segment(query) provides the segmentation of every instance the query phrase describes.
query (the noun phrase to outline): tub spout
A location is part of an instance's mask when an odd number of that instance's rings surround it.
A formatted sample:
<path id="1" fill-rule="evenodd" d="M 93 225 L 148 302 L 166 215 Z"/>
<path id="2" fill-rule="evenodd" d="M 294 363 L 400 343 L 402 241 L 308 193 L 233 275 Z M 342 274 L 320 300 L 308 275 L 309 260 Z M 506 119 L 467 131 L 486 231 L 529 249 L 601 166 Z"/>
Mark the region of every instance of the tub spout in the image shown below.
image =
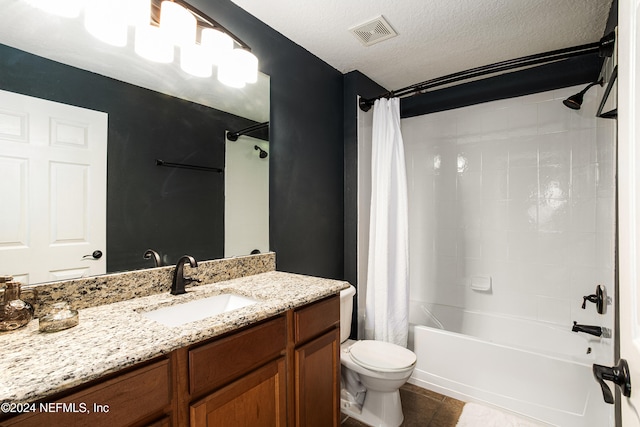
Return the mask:
<path id="1" fill-rule="evenodd" d="M 582 325 L 578 324 L 575 320 L 573 323 L 572 331 L 575 332 L 582 332 L 590 334 L 598 337 L 602 336 L 603 332 L 602 328 L 600 326 Z"/>

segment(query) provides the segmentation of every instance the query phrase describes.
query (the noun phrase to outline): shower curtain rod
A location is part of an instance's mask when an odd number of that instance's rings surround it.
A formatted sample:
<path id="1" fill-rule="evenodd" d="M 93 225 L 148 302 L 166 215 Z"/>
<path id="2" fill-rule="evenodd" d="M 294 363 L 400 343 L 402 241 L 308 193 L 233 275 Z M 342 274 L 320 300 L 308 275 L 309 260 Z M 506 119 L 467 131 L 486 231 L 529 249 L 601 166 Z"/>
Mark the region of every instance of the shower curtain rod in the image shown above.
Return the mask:
<path id="1" fill-rule="evenodd" d="M 360 98 L 359 103 L 360 110 L 369 111 L 376 99 L 395 97 L 406 97 L 420 94 L 432 88 L 493 73 L 531 66 L 560 60 L 583 55 L 597 53 L 602 57 L 612 55 L 615 41 L 615 33 L 613 32 L 604 37 L 598 42 L 542 53 L 504 61 L 459 72 L 432 79 L 403 88 L 394 91 L 390 91 L 380 96 L 373 98 Z"/>
<path id="2" fill-rule="evenodd" d="M 267 122 L 255 124 L 243 129 L 239 130 L 235 132 L 228 132 L 227 137 L 227 139 L 231 141 L 235 141 L 237 140 L 239 136 L 247 134 L 264 128 L 269 126 L 269 122 L 267 120 Z"/>

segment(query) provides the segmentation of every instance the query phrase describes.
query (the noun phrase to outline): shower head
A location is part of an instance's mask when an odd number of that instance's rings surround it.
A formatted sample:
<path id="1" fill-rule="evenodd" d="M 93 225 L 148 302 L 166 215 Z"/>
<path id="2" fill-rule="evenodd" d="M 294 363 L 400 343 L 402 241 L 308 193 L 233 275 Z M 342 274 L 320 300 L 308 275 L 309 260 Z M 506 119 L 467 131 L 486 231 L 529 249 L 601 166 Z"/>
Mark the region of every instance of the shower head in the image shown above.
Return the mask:
<path id="1" fill-rule="evenodd" d="M 255 150 L 259 150 L 259 157 L 263 159 L 267 157 L 268 155 L 268 153 L 264 150 L 259 147 L 260 146 L 255 145 L 254 148 Z"/>
<path id="2" fill-rule="evenodd" d="M 580 92 L 576 94 L 571 96 L 563 101 L 563 104 L 569 108 L 576 110 L 580 109 L 583 102 L 583 98 L 585 93 L 594 85 L 598 85 L 603 86 L 603 81 L 602 77 L 599 81 L 591 83 Z"/>

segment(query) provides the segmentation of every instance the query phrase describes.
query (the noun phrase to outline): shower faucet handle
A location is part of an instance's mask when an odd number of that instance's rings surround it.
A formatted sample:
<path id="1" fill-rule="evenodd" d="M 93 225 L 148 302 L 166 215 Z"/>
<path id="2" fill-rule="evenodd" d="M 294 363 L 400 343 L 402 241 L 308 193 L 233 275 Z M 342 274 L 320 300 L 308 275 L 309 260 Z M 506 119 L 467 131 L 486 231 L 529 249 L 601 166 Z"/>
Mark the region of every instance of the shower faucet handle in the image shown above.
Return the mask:
<path id="1" fill-rule="evenodd" d="M 584 309 L 586 308 L 586 302 L 588 301 L 596 304 L 596 309 L 599 314 L 604 314 L 605 306 L 605 300 L 604 289 L 601 285 L 597 285 L 596 289 L 596 293 L 594 294 L 583 296 L 583 302 L 581 308 Z"/>
<path id="2" fill-rule="evenodd" d="M 584 309 L 586 308 L 586 302 L 588 301 L 593 303 L 597 303 L 597 295 L 595 294 L 590 294 L 592 295 L 584 296 L 583 297 L 583 302 L 581 307 Z"/>

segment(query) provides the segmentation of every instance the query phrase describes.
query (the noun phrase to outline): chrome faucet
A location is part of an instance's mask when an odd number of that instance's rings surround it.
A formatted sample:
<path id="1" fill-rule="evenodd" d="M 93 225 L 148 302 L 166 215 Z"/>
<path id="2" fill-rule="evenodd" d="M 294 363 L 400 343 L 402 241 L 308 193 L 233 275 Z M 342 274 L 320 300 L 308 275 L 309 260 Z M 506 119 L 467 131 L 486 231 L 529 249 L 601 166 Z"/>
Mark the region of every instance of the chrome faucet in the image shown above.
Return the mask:
<path id="1" fill-rule="evenodd" d="M 192 268 L 196 268 L 198 265 L 196 261 L 192 256 L 184 255 L 178 261 L 175 268 L 173 278 L 172 285 L 170 293 L 173 295 L 178 295 L 186 293 L 185 285 L 192 282 L 200 282 L 200 280 L 195 278 L 187 277 L 184 276 L 183 268 L 185 263 L 188 262 Z"/>

